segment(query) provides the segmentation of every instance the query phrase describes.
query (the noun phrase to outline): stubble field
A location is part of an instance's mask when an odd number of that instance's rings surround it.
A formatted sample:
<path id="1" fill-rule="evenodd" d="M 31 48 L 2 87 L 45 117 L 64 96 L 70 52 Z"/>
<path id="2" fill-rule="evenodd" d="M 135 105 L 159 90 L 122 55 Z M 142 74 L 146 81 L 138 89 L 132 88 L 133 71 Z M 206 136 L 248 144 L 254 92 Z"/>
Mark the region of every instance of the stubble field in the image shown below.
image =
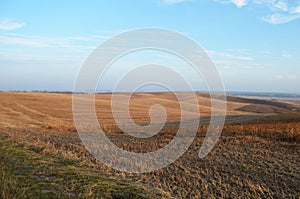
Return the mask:
<path id="1" fill-rule="evenodd" d="M 0 96 L 1 176 L 1 198 L 30 198 L 37 195 L 41 198 L 192 198 L 299 198 L 300 188 L 300 106 L 292 103 L 285 103 L 273 100 L 260 100 L 232 97 L 228 97 L 227 106 L 227 121 L 220 138 L 214 149 L 203 160 L 197 156 L 206 133 L 207 127 L 206 121 L 210 114 L 210 100 L 206 93 L 198 93 L 199 108 L 201 115 L 200 125 L 195 139 L 187 152 L 179 159 L 167 167 L 150 173 L 136 174 L 117 171 L 106 166 L 92 157 L 82 144 L 73 122 L 72 111 L 72 95 L 55 93 L 8 93 L 2 92 Z M 137 123 L 143 125 L 150 122 L 148 110 L 151 105 L 158 103 L 166 107 L 167 123 L 157 136 L 144 140 L 136 139 L 121 131 L 114 122 L 110 108 L 111 100 L 111 94 L 97 94 L 95 105 L 99 122 L 110 139 L 118 146 L 129 151 L 139 152 L 154 151 L 168 144 L 177 132 L 180 115 L 179 105 L 174 95 L 170 93 L 137 93 L 131 98 L 130 111 L 133 120 Z M 188 114 L 191 119 L 198 119 L 192 109 Z M 120 102 L 117 106 L 126 106 Z M 118 94 L 120 98 L 125 94 Z"/>

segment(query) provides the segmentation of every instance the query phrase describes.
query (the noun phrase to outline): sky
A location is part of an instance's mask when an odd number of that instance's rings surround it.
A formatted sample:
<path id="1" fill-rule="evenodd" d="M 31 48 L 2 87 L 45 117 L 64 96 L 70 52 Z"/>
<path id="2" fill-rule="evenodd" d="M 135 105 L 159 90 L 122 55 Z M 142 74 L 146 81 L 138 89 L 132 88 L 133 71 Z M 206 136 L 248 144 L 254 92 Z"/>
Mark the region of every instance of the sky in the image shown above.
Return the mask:
<path id="1" fill-rule="evenodd" d="M 300 0 L 143 0 L 77 1 L 65 0 L 67 1 L 0 0 L 0 91 L 72 91 L 75 80 L 80 68 L 86 59 L 95 48 L 111 37 L 128 30 L 150 27 L 172 30 L 185 35 L 197 42 L 207 53 L 217 68 L 222 78 L 226 91 L 247 91 L 300 93 Z M 170 61 L 170 55 L 166 56 L 161 53 L 146 52 L 126 57 L 114 66 L 116 71 L 120 67 L 124 67 L 147 62 L 151 62 L 151 58 L 173 64 L 175 68 L 185 64 L 176 58 Z M 196 90 L 206 90 L 201 80 L 192 82 Z M 108 73 L 106 81 L 116 77 L 119 73 Z M 108 83 L 99 90 L 109 90 L 113 87 Z M 191 71 L 190 78 L 195 79 Z"/>

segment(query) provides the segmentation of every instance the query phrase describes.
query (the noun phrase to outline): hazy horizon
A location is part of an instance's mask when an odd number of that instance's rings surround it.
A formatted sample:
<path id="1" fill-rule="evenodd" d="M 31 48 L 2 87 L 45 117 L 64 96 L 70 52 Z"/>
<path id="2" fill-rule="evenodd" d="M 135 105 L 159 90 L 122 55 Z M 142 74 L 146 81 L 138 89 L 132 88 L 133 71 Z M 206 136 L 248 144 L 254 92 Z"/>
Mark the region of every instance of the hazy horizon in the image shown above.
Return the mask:
<path id="1" fill-rule="evenodd" d="M 267 95 L 267 94 L 271 95 L 274 94 L 293 95 L 300 95 L 300 92 L 290 92 L 280 91 L 276 92 L 264 91 L 224 91 L 229 95 L 239 95 L 239 94 L 243 96 L 249 94 L 253 94 L 253 96 L 257 96 L 254 94 L 263 94 Z M 74 93 L 73 90 L 0 90 L 0 92 L 26 92 L 49 93 Z M 95 92 L 91 92 L 96 94 L 115 93 L 133 93 L 131 92 L 125 92 L 127 91 L 121 92 L 115 92 L 107 90 L 98 90 Z M 172 91 L 154 90 L 143 90 L 139 91 L 135 91 L 135 92 L 140 93 L 148 93 L 146 92 L 152 93 L 150 92 L 156 93 L 172 92 Z M 194 92 L 204 93 L 208 93 L 209 91 L 201 90 L 195 90 Z M 179 91 L 173 91 L 175 92 L 191 92 L 189 91 L 177 90 Z M 224 92 L 216 91 L 210 91 L 212 93 L 222 93 Z"/>

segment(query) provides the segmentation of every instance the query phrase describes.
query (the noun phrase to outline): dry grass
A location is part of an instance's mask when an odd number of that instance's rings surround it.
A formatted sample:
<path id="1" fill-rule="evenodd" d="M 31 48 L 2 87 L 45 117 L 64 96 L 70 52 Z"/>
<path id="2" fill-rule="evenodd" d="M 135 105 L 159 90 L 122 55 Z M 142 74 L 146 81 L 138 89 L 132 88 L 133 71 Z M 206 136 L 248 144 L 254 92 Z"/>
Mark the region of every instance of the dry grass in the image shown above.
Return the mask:
<path id="1" fill-rule="evenodd" d="M 158 189 L 154 189 L 131 181 L 126 180 L 120 181 L 105 173 L 87 165 L 83 162 L 61 157 L 53 151 L 47 155 L 33 147 L 35 145 L 27 146 L 23 146 L 12 144 L 1 133 L 0 142 L 0 147 L 1 151 L 0 158 L 0 184 L 1 188 L 0 197 L 4 199 L 25 198 L 31 199 L 32 198 L 108 198 L 112 199 L 127 198 L 137 199 L 150 198 L 171 198 L 168 194 Z"/>
<path id="2" fill-rule="evenodd" d="M 208 156 L 203 159 L 198 159 L 198 153 L 204 138 L 207 129 L 206 125 L 199 127 L 197 136 L 190 148 L 184 155 L 166 168 L 145 174 L 134 174 L 119 172 L 109 168 L 95 160 L 84 147 L 81 142 L 70 118 L 70 95 L 56 94 L 44 94 L 0 93 L 0 107 L 1 111 L 0 122 L 0 133 L 7 135 L 12 143 L 26 149 L 45 156 L 51 156 L 81 162 L 76 166 L 84 172 L 95 174 L 100 171 L 102 176 L 113 177 L 121 181 L 138 183 L 145 187 L 155 187 L 177 198 L 300 198 L 300 168 L 300 117 L 296 113 L 283 116 L 271 116 L 253 122 L 226 125 L 217 144 Z M 103 124 L 111 140 L 117 145 L 129 151 L 152 151 L 162 147 L 170 141 L 175 134 L 177 129 L 176 125 L 167 125 L 157 136 L 144 140 L 135 139 L 122 132 L 115 126 L 110 124 L 109 110 L 105 118 L 101 118 L 108 123 Z M 135 113 L 143 122 L 147 122 L 148 115 L 144 112 L 151 103 L 156 102 L 155 94 L 148 94 L 152 101 L 144 104 L 141 98 L 146 96 L 136 96 L 134 104 L 141 104 L 133 112 L 143 110 L 142 113 Z M 247 105 L 240 102 L 232 102 L 230 105 L 232 113 L 241 114 L 234 109 Z M 177 110 L 170 107 L 169 122 L 175 122 L 177 115 Z M 104 100 L 99 98 L 104 104 L 102 108 L 106 107 L 111 96 L 104 94 Z M 173 96 L 164 94 L 162 98 L 168 104 Z M 281 120 L 280 118 L 293 118 L 293 120 Z M 203 101 L 206 96 L 199 96 Z M 58 98 L 61 103 L 56 104 Z M 95 187 L 100 186 L 96 182 Z"/>
<path id="3" fill-rule="evenodd" d="M 10 93 L 2 92 L 0 95 L 0 109 L 1 113 L 0 120 L 1 122 L 35 124 L 40 123 L 45 124 L 57 122 L 72 126 L 73 124 L 72 107 L 72 95 L 68 94 L 42 93 Z M 171 93 L 137 93 L 132 96 L 129 109 L 133 120 L 138 123 L 145 123 L 149 122 L 149 115 L 148 111 L 150 106 L 156 104 L 160 104 L 165 107 L 168 117 L 168 121 L 178 121 L 180 118 L 180 108 L 175 95 Z M 114 122 L 111 110 L 111 94 L 97 94 L 95 104 L 99 121 L 105 124 L 113 124 Z M 202 117 L 206 117 L 210 115 L 210 98 L 204 93 L 197 94 L 199 105 L 198 107 Z M 246 115 L 253 114 L 253 112 L 236 110 L 238 109 L 249 104 L 250 103 L 238 102 L 229 102 L 227 104 L 227 111 L 228 115 Z M 126 105 L 124 101 L 127 94 L 118 94 L 119 101 L 116 102 L 116 108 L 121 107 Z M 188 111 L 187 115 L 192 118 L 195 118 L 195 112 L 193 109 Z M 183 102 L 189 105 L 190 103 L 188 98 Z M 185 98 L 185 93 L 178 93 Z"/>

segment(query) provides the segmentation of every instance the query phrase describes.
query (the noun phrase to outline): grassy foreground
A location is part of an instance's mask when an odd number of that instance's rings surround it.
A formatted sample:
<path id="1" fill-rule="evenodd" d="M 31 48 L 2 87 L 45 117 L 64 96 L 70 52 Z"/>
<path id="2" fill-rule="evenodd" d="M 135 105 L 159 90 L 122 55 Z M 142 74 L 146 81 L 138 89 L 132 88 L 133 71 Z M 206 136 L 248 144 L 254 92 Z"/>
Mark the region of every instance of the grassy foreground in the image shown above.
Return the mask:
<path id="1" fill-rule="evenodd" d="M 84 170 L 84 165 L 77 161 L 48 156 L 37 153 L 32 150 L 11 144 L 8 139 L 2 135 L 0 135 L 0 185 L 1 187 L 0 198 L 6 199 L 23 198 L 117 198 L 163 198 L 167 197 L 155 190 L 149 191 L 144 187 L 139 185 L 123 182 L 119 182 L 115 179 L 103 176 L 100 171 L 98 175 L 97 173 L 89 173 Z"/>

